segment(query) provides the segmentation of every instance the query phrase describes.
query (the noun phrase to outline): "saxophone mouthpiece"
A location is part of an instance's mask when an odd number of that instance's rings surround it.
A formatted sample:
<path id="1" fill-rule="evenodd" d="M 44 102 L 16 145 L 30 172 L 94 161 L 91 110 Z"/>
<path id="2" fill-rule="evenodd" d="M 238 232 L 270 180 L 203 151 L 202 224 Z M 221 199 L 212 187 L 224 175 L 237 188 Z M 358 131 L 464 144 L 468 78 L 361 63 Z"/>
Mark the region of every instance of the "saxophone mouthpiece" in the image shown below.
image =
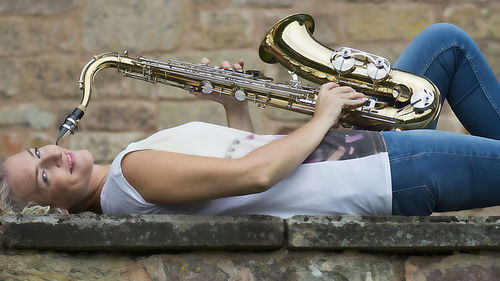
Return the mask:
<path id="1" fill-rule="evenodd" d="M 58 135 L 56 142 L 56 145 L 58 145 L 60 140 L 64 137 L 69 133 L 69 130 L 65 128 L 61 128 Z"/>
<path id="2" fill-rule="evenodd" d="M 74 134 L 77 129 L 78 131 L 79 125 L 79 120 L 83 117 L 84 113 L 84 111 L 78 107 L 74 109 L 72 113 L 68 116 L 60 127 L 58 136 L 56 141 L 56 145 L 58 145 L 61 139 L 65 137 L 66 135 L 70 134 Z"/>

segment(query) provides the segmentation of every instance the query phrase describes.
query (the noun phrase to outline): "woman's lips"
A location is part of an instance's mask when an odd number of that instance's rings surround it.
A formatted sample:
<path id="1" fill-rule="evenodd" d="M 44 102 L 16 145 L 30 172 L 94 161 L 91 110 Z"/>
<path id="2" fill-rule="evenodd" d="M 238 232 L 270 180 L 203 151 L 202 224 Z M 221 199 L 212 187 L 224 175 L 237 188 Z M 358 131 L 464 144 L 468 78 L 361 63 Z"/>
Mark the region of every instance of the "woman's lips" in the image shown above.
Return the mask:
<path id="1" fill-rule="evenodd" d="M 75 166 L 75 159 L 73 153 L 69 152 L 71 153 L 65 153 L 66 156 L 68 161 L 68 164 L 69 168 L 71 174 Z"/>

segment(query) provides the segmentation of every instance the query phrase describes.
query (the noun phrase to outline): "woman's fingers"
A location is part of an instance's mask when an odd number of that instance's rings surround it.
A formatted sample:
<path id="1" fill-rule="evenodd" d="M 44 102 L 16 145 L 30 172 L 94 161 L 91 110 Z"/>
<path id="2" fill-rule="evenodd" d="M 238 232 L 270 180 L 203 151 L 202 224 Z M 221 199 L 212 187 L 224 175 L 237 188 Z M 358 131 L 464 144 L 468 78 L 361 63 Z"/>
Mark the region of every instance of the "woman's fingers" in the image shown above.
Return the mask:
<path id="1" fill-rule="evenodd" d="M 366 97 L 363 93 L 355 92 L 350 92 L 346 93 L 340 93 L 339 96 L 345 99 L 351 99 L 351 100 L 355 99 L 359 99 L 366 98 Z"/>
<path id="2" fill-rule="evenodd" d="M 225 60 L 221 62 L 220 67 L 227 70 L 232 69 L 239 71 L 243 69 L 244 62 L 241 58 L 238 62 L 231 65 L 229 62 L 230 61 Z"/>
<path id="3" fill-rule="evenodd" d="M 244 66 L 244 62 L 243 59 L 239 59 L 239 61 L 238 62 L 231 65 L 228 60 L 224 60 L 219 64 L 220 68 L 227 69 L 231 69 L 238 70 L 238 71 L 242 70 Z M 210 60 L 207 58 L 205 57 L 200 60 L 201 63 L 206 65 L 210 64 Z"/>
<path id="4" fill-rule="evenodd" d="M 240 69 L 237 70 L 242 70 L 244 66 L 244 62 L 243 59 L 240 58 L 237 64 L 240 66 Z"/>
<path id="5" fill-rule="evenodd" d="M 230 63 L 228 62 L 230 61 L 225 60 L 220 63 L 220 67 L 224 69 L 230 69 L 231 67 Z"/>
<path id="6" fill-rule="evenodd" d="M 343 107 L 352 108 L 358 107 L 364 104 L 367 100 L 366 96 L 364 94 L 357 92 L 348 92 L 350 93 L 346 93 L 340 94 L 344 104 Z"/>
<path id="7" fill-rule="evenodd" d="M 200 62 L 203 64 L 204 64 L 208 65 L 210 62 L 210 60 L 209 59 L 204 57 L 205 58 L 202 58 Z"/>
<path id="8" fill-rule="evenodd" d="M 332 82 L 327 82 L 329 83 L 322 84 L 320 87 L 320 92 L 326 92 L 331 90 L 337 87 L 338 87 L 340 86 L 336 83 Z"/>
<path id="9" fill-rule="evenodd" d="M 362 98 L 360 99 L 356 99 L 352 100 L 346 99 L 344 102 L 344 107 L 346 107 L 353 108 L 358 107 L 362 105 L 366 102 L 367 99 L 366 98 Z"/>
<path id="10" fill-rule="evenodd" d="M 241 71 L 243 69 L 242 65 L 238 64 L 240 63 L 236 63 L 234 64 L 233 65 L 233 69 L 239 71 Z"/>
<path id="11" fill-rule="evenodd" d="M 356 92 L 352 87 L 346 86 L 339 86 L 334 89 L 335 93 L 339 94 L 350 93 Z"/>

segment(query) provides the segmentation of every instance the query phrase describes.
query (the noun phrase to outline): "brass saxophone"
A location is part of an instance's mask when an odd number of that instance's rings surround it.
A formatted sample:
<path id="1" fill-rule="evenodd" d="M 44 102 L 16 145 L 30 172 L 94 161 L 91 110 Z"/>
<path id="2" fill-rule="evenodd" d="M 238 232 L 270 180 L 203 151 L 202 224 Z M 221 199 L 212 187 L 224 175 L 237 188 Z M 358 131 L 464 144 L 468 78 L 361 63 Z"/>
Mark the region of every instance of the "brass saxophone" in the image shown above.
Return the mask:
<path id="1" fill-rule="evenodd" d="M 259 50 L 260 57 L 266 62 L 280 61 L 284 66 L 293 71 L 291 80 L 285 83 L 275 83 L 258 70 L 248 70 L 244 72 L 222 69 L 207 65 L 190 63 L 171 59 L 164 61 L 139 56 L 132 58 L 126 53 L 109 52 L 94 56 L 83 68 L 78 83 L 83 95 L 80 103 L 66 119 L 60 127 L 56 143 L 69 134 L 73 134 L 77 129 L 91 98 L 93 81 L 96 74 L 104 68 L 115 68 L 126 77 L 137 79 L 153 83 L 159 83 L 208 94 L 214 92 L 224 95 L 232 96 L 240 101 L 248 100 L 256 103 L 259 108 L 264 108 L 268 105 L 302 113 L 313 114 L 319 89 L 302 83 L 296 78 L 295 72 L 311 81 L 321 83 L 328 81 L 334 81 L 342 85 L 348 85 L 371 97 L 366 104 L 358 109 L 345 111 L 340 121 L 363 128 L 380 130 L 426 128 L 436 119 L 440 109 L 439 91 L 432 83 L 424 78 L 386 67 L 387 60 L 382 60 L 382 66 L 375 62 L 375 81 L 366 74 L 372 66 L 366 66 L 366 60 L 361 61 L 357 59 L 358 50 L 354 53 L 349 49 L 343 49 L 339 56 L 337 51 L 333 52 L 315 41 L 310 35 L 315 24 L 309 15 L 293 15 L 276 24 L 265 37 Z M 340 72 L 335 69 L 335 65 L 340 65 Z M 347 57 L 348 51 L 353 56 Z M 346 68 L 352 63 L 351 69 Z M 381 77 L 384 70 L 386 75 Z"/>
<path id="2" fill-rule="evenodd" d="M 320 84 L 328 82 L 335 82 L 341 85 L 349 86 L 366 95 L 370 98 L 365 105 L 356 110 L 344 111 L 339 121 L 361 128 L 375 130 L 402 130 L 426 128 L 435 122 L 441 109 L 441 101 L 439 89 L 429 79 L 396 69 L 392 69 L 388 60 L 382 57 L 347 47 L 341 47 L 334 50 L 328 48 L 316 41 L 312 36 L 314 29 L 314 20 L 309 14 L 294 14 L 283 19 L 274 25 L 265 36 L 259 48 L 259 55 L 264 62 L 271 63 L 279 62 L 292 73 L 296 74 L 312 82 Z"/>

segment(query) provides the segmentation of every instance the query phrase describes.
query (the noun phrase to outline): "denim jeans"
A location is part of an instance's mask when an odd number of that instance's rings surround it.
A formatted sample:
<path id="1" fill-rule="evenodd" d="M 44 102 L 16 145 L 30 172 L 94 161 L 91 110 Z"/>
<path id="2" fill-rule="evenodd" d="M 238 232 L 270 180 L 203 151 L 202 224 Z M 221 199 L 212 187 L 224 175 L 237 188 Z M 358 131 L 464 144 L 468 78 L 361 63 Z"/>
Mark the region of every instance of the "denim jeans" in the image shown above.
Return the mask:
<path id="1" fill-rule="evenodd" d="M 382 132 L 387 145 L 391 169 L 393 196 L 393 215 L 428 215 L 435 211 L 451 211 L 500 205 L 500 85 L 475 42 L 464 32 L 454 25 L 441 23 L 430 26 L 414 39 L 396 62 L 394 68 L 424 76 L 434 82 L 439 89 L 443 99 L 447 99 L 451 107 L 466 129 L 474 136 L 429 130 L 421 130 L 398 132 Z"/>

